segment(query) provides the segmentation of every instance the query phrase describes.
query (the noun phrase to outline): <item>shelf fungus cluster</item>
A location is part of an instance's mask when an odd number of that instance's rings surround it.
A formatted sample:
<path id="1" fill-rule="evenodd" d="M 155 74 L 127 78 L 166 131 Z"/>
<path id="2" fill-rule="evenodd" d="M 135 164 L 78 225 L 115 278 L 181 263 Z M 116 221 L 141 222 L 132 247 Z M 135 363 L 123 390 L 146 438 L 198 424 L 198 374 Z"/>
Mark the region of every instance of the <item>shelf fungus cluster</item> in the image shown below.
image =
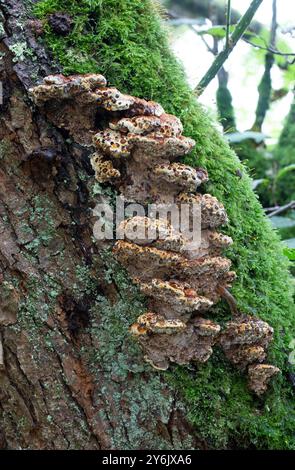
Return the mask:
<path id="1" fill-rule="evenodd" d="M 171 363 L 186 364 L 191 362 L 204 363 L 211 357 L 214 345 L 219 345 L 224 351 L 227 358 L 238 367 L 248 371 L 250 389 L 259 394 L 264 393 L 271 377 L 279 371 L 276 367 L 264 363 L 268 346 L 273 334 L 272 327 L 259 319 L 239 314 L 229 290 L 235 278 L 230 261 L 221 254 L 232 242 L 231 238 L 219 232 L 219 228 L 227 223 L 227 215 L 223 206 L 213 195 L 198 193 L 198 188 L 209 179 L 207 172 L 201 168 L 193 168 L 180 162 L 181 158 L 193 149 L 195 142 L 182 134 L 184 130 L 179 119 L 166 113 L 158 103 L 123 94 L 114 87 L 108 87 L 104 76 L 90 74 L 67 77 L 60 75 L 46 77 L 42 84 L 31 89 L 30 94 L 35 104 L 43 108 L 45 114 L 56 126 L 65 128 L 76 142 L 96 148 L 90 159 L 98 183 L 112 183 L 129 203 L 141 204 L 145 214 L 136 214 L 123 221 L 120 228 L 125 236 L 114 244 L 113 252 L 148 299 L 148 312 L 140 316 L 130 328 L 131 334 L 137 338 L 143 349 L 145 360 L 157 369 L 166 370 Z M 171 215 L 159 216 L 168 204 L 181 210 L 182 204 L 188 208 L 189 219 L 195 207 L 199 210 L 199 243 L 192 245 L 186 233 L 176 228 Z M 208 317 L 210 308 L 219 301 L 222 296 L 228 301 L 235 318 L 223 328 Z"/>

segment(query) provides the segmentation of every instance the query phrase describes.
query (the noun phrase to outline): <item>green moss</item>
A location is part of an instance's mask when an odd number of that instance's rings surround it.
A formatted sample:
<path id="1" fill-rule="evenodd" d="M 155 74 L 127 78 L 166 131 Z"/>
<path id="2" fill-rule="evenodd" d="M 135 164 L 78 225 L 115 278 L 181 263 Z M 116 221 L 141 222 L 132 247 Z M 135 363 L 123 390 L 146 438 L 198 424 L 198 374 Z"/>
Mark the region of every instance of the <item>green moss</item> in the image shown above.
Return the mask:
<path id="1" fill-rule="evenodd" d="M 180 386 L 185 397 L 191 403 L 190 418 L 210 446 L 220 449 L 226 448 L 255 449 L 294 449 L 294 423 L 290 417 L 293 413 L 292 401 L 285 402 L 280 399 L 285 386 L 281 377 L 265 400 L 251 397 L 249 393 L 245 392 L 245 375 L 236 371 L 224 358 L 222 354 L 217 352 L 209 364 L 200 367 L 197 373 L 197 377 L 179 367 L 174 372 L 175 383 Z"/>
<path id="2" fill-rule="evenodd" d="M 238 447 L 293 448 L 295 416 L 292 407 L 292 390 L 287 381 L 288 365 L 287 345 L 294 334 L 294 319 L 287 265 L 277 238 L 266 219 L 256 197 L 251 189 L 251 182 L 237 157 L 220 135 L 202 108 L 196 101 L 179 64 L 170 52 L 165 32 L 155 7 L 149 0 L 43 0 L 36 5 L 35 14 L 42 19 L 54 11 L 65 11 L 73 16 L 74 30 L 66 37 L 57 36 L 46 26 L 45 41 L 62 66 L 64 73 L 100 72 L 106 76 L 111 84 L 131 94 L 160 101 L 168 112 L 178 115 L 184 123 L 185 133 L 196 140 L 195 151 L 186 159 L 189 164 L 206 166 L 211 180 L 205 189 L 224 202 L 230 221 L 227 231 L 233 238 L 235 243 L 228 253 L 239 276 L 233 290 L 241 310 L 261 317 L 274 326 L 277 335 L 269 358 L 283 370 L 282 378 L 278 379 L 265 399 L 258 402 L 247 390 L 244 376 L 240 376 L 217 352 L 210 363 L 197 371 L 175 368 L 165 375 L 187 400 L 191 420 L 196 426 L 198 433 L 206 438 L 213 447 Z M 113 324 L 109 321 L 105 342 L 120 332 L 120 325 Z M 215 316 L 221 320 L 227 312 L 219 305 Z M 240 168 L 245 175 L 240 179 L 235 172 Z M 127 328 L 129 320 L 122 323 Z"/>

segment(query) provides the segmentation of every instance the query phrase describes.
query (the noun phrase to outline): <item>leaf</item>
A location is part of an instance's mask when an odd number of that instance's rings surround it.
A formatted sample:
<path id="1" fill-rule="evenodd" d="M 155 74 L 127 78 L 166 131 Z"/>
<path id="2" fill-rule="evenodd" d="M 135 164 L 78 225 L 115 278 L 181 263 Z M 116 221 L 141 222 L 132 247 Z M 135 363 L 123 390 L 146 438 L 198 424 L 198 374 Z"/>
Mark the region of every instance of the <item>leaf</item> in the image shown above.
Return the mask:
<path id="1" fill-rule="evenodd" d="M 259 132 L 250 131 L 247 131 L 243 132 L 239 132 L 229 133 L 225 134 L 225 136 L 230 143 L 239 143 L 245 140 L 250 139 L 254 140 L 257 144 L 258 144 L 264 141 L 267 137 L 267 135 L 263 133 Z"/>
<path id="2" fill-rule="evenodd" d="M 258 186 L 266 180 L 264 179 L 255 179 L 257 180 L 253 180 L 252 183 L 252 188 L 253 190 L 257 189 Z"/>
<path id="3" fill-rule="evenodd" d="M 284 240 L 283 243 L 287 245 L 289 249 L 293 251 L 293 254 L 295 254 L 295 238 L 291 238 L 291 239 Z"/>
<path id="4" fill-rule="evenodd" d="M 291 164 L 281 169 L 278 173 L 276 177 L 277 182 L 280 178 L 281 178 L 285 176 L 287 174 L 293 171 L 295 171 L 295 164 Z"/>
<path id="5" fill-rule="evenodd" d="M 274 216 L 270 218 L 271 222 L 275 228 L 279 229 L 284 228 L 288 228 L 295 227 L 295 220 L 291 218 L 287 217 L 279 216 Z"/>
<path id="6" fill-rule="evenodd" d="M 263 47 L 267 47 L 268 45 L 266 40 L 264 37 L 260 36 L 255 33 L 248 30 L 244 33 L 243 38 L 246 40 L 250 41 L 254 46 Z"/>
<path id="7" fill-rule="evenodd" d="M 221 25 L 218 25 L 204 29 L 202 29 L 197 33 L 200 35 L 211 35 L 211 36 L 216 38 L 221 39 L 225 38 L 226 34 L 226 27 Z M 235 27 L 233 24 L 230 28 L 230 33 L 232 33 L 234 31 Z"/>
<path id="8" fill-rule="evenodd" d="M 292 239 L 284 240 L 283 244 L 287 245 L 287 246 L 283 248 L 283 254 L 291 261 L 295 261 L 295 238 Z"/>

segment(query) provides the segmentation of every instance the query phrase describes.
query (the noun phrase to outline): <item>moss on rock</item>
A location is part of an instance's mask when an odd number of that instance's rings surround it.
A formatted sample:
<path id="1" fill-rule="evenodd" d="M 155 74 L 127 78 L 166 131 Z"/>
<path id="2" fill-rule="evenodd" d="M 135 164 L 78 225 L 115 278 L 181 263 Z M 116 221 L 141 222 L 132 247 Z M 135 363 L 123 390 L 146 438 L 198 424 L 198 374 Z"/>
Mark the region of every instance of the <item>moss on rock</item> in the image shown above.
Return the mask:
<path id="1" fill-rule="evenodd" d="M 53 33 L 49 25 L 45 25 L 45 41 L 66 74 L 96 72 L 104 74 L 111 84 L 130 94 L 159 101 L 167 112 L 175 114 L 184 122 L 186 135 L 195 139 L 197 143 L 195 150 L 186 160 L 191 165 L 205 166 L 209 173 L 210 181 L 205 189 L 224 203 L 230 219 L 228 233 L 234 240 L 234 245 L 228 251 L 238 275 L 238 279 L 233 290 L 241 310 L 260 317 L 267 321 L 275 328 L 276 336 L 270 355 L 273 362 L 283 370 L 282 374 L 264 399 L 256 399 L 247 391 L 245 379 L 226 362 L 221 353 L 216 353 L 210 364 L 198 369 L 175 368 L 165 375 L 174 387 L 180 390 L 189 405 L 191 419 L 200 435 L 204 437 L 212 447 L 219 448 L 248 447 L 276 449 L 280 448 L 295 449 L 294 434 L 295 415 L 292 406 L 292 390 L 288 380 L 288 346 L 294 333 L 294 319 L 288 268 L 278 239 L 264 215 L 260 205 L 251 189 L 251 181 L 242 165 L 197 101 L 187 83 L 181 67 L 170 51 L 165 30 L 158 13 L 156 4 L 148 0 L 42 0 L 35 5 L 34 12 L 37 17 L 44 19 L 54 12 L 66 12 L 73 17 L 73 28 L 67 36 L 59 36 Z M 215 317 L 221 322 L 229 318 L 225 306 L 219 305 L 215 312 Z M 242 178 L 237 176 L 238 168 L 243 174 Z"/>

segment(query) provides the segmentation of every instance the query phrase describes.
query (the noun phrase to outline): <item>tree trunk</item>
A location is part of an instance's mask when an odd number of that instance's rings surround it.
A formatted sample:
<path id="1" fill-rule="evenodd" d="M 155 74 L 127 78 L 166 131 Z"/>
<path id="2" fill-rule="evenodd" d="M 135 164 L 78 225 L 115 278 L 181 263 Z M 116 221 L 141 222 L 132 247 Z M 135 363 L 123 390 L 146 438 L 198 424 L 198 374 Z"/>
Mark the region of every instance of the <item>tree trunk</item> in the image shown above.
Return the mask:
<path id="1" fill-rule="evenodd" d="M 265 56 L 265 67 L 264 72 L 258 87 L 259 97 L 256 110 L 256 118 L 252 128 L 253 131 L 261 132 L 262 128 L 266 115 L 271 103 L 272 83 L 271 73 L 273 66 L 275 62 L 275 56 L 271 52 L 267 52 Z M 271 27 L 269 45 L 272 50 L 274 50 L 276 46 L 276 34 L 278 25 L 277 22 L 277 9 L 276 0 L 273 0 L 273 11 Z"/>
<path id="2" fill-rule="evenodd" d="M 218 88 L 216 94 L 216 100 L 219 118 L 223 128 L 225 132 L 236 132 L 236 124 L 234 108 L 232 102 L 232 96 L 230 91 L 228 87 L 228 72 L 226 72 L 224 68 L 221 68 L 218 74 Z"/>
<path id="3" fill-rule="evenodd" d="M 286 357 L 294 320 L 287 267 L 278 242 L 263 214 L 245 170 L 196 101 L 178 62 L 171 54 L 154 2 L 147 0 L 44 0 L 36 1 L 0 0 L 4 27 L 0 29 L 4 100 L 1 110 L 0 176 L 1 221 L 0 238 L 1 287 L 0 312 L 1 333 L 0 362 L 2 366 L 0 384 L 1 448 L 92 449 L 144 449 L 239 448 L 294 448 L 294 416 L 292 412 L 292 389 L 288 379 L 289 366 Z M 229 217 L 227 232 L 235 241 L 228 254 L 238 275 L 233 291 L 240 310 L 260 317 L 271 324 L 276 332 L 270 359 L 284 371 L 267 396 L 258 402 L 248 390 L 244 375 L 231 366 L 219 350 L 215 351 L 208 363 L 197 367 L 173 367 L 167 372 L 155 371 L 145 364 L 139 347 L 130 336 L 129 327 L 145 309 L 145 300 L 113 258 L 107 245 L 100 246 L 92 241 L 92 211 L 103 189 L 96 184 L 89 160 L 90 148 L 75 143 L 67 132 L 51 125 L 28 98 L 27 89 L 49 73 L 101 73 L 122 92 L 160 102 L 168 113 L 175 114 L 183 121 L 186 135 L 196 140 L 196 147 L 186 161 L 193 166 L 207 168 L 210 180 L 205 190 L 223 202 Z M 227 306 L 220 304 L 210 312 L 222 326 L 229 317 Z M 65 14 L 63 26 L 59 24 L 54 14 Z M 31 3 L 38 6 L 32 14 Z M 73 121 L 81 117 L 75 112 Z"/>
<path id="4" fill-rule="evenodd" d="M 143 365 L 141 352 L 129 337 L 128 324 L 141 313 L 142 303 L 139 294 L 107 252 L 92 243 L 93 220 L 91 216 L 93 176 L 88 157 L 89 150 L 69 140 L 68 135 L 53 127 L 37 110 L 33 110 L 27 95 L 28 87 L 37 79 L 55 71 L 51 65 L 52 59 L 36 41 L 31 29 L 39 23 L 32 24 L 24 9 L 22 1 L 10 0 L 0 4 L 4 26 L 1 48 L 1 79 L 4 91 L 4 99 L 1 111 L 0 209 L 1 213 L 0 244 L 0 271 L 1 293 L 0 313 L 1 335 L 4 355 L 0 379 L 0 448 L 20 449 L 117 449 L 188 448 L 203 447 L 185 418 L 185 408 L 163 376 L 158 375 Z M 27 55 L 24 44 L 30 45 L 34 57 Z"/>

